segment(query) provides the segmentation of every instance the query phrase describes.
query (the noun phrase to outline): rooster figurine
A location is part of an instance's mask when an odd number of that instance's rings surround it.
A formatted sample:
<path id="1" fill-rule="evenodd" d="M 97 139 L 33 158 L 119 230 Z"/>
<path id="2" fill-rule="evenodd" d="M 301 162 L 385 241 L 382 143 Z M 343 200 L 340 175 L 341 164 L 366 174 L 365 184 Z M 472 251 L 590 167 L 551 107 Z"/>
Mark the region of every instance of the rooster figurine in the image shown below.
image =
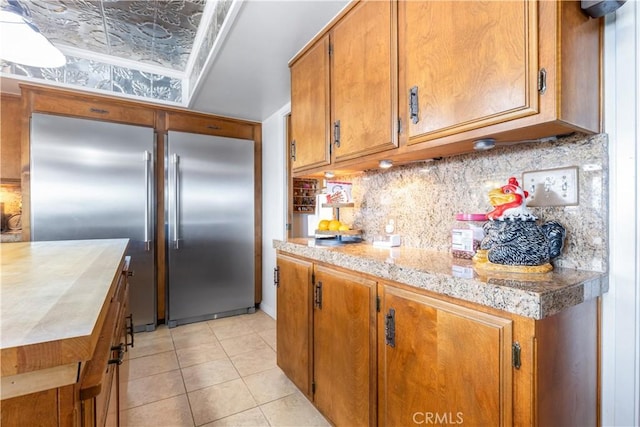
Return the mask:
<path id="1" fill-rule="evenodd" d="M 489 220 L 483 227 L 485 235 L 480 248 L 473 259 L 478 267 L 493 270 L 540 273 L 549 271 L 553 269 L 550 260 L 560 255 L 563 247 L 566 232 L 563 226 L 554 221 L 548 222 L 540 226 L 536 224 L 537 217 L 532 214 L 526 206 L 526 200 L 528 193 L 521 188 L 515 177 L 511 177 L 507 185 L 495 189 L 489 192 L 490 203 L 495 208 L 486 215 Z"/>

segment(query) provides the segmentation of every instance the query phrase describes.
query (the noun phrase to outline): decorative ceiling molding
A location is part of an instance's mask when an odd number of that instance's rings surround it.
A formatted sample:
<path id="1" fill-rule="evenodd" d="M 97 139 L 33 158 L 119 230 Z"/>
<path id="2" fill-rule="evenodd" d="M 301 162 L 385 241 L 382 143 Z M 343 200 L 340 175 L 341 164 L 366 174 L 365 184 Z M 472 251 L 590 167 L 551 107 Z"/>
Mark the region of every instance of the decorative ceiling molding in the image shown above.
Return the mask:
<path id="1" fill-rule="evenodd" d="M 2 75 L 27 80 L 43 80 L 51 84 L 102 92 L 186 106 L 200 76 L 213 58 L 212 51 L 223 27 L 232 6 L 233 0 L 37 0 L 29 1 L 21 0 L 32 21 L 49 40 L 67 55 L 67 64 L 60 68 L 39 68 L 10 63 L 2 63 Z M 0 6 L 4 6 L 7 0 L 0 0 Z"/>

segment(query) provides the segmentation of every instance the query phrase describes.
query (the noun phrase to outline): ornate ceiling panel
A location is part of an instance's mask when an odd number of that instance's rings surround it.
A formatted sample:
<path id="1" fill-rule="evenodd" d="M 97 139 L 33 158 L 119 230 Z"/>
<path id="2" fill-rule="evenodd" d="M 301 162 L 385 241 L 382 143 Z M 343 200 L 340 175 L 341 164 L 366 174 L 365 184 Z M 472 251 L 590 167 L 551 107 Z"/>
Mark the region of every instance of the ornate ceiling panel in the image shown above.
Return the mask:
<path id="1" fill-rule="evenodd" d="M 2 73 L 32 79 L 43 80 L 56 84 L 69 85 L 186 105 L 193 90 L 193 86 L 204 69 L 211 50 L 234 0 L 19 0 L 27 11 L 31 20 L 48 39 L 66 54 L 67 64 L 63 67 L 55 69 L 43 69 L 11 63 L 2 63 Z M 199 30 L 201 43 L 195 46 Z M 8 0 L 0 0 L 0 6 L 5 6 Z M 209 1 L 213 7 L 206 8 Z M 203 23 L 207 28 L 200 28 Z"/>
<path id="2" fill-rule="evenodd" d="M 80 49 L 169 68 L 181 71 L 185 70 L 202 16 L 205 4 L 205 0 L 52 0 L 39 0 L 25 3 L 31 13 L 33 22 L 54 44 L 70 46 Z"/>

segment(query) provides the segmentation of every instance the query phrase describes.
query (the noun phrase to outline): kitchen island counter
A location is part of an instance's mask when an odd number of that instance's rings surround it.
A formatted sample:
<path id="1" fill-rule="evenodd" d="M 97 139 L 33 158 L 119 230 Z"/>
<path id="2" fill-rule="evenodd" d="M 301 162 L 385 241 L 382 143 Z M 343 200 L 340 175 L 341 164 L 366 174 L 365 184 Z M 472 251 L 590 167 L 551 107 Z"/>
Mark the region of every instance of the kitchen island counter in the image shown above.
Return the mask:
<path id="1" fill-rule="evenodd" d="M 406 247 L 380 248 L 364 243 L 339 246 L 317 246 L 314 239 L 298 238 L 286 241 L 274 240 L 274 248 L 279 251 L 388 280 L 423 289 L 432 292 L 535 319 L 542 319 L 588 300 L 599 297 L 609 289 L 605 273 L 558 268 L 548 273 L 532 274 L 485 272 L 476 270 L 470 260 L 454 258 L 448 253 Z"/>
<path id="2" fill-rule="evenodd" d="M 107 314 L 110 300 L 122 271 L 125 253 L 128 243 L 128 239 L 110 239 L 45 242 L 24 242 L 3 244 L 0 248 L 2 253 L 1 268 L 1 335 L 0 342 L 2 365 L 2 398 L 5 398 L 76 382 L 78 378 L 81 364 L 91 359 Z"/>

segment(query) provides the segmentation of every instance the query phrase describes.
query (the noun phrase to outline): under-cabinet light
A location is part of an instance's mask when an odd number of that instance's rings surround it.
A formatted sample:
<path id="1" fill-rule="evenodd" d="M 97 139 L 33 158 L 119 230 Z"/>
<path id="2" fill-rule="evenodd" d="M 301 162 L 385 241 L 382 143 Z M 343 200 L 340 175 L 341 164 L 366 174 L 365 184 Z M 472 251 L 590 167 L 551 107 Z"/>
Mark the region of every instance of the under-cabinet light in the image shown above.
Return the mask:
<path id="1" fill-rule="evenodd" d="M 384 159 L 379 161 L 379 167 L 383 169 L 387 169 L 392 167 L 393 166 L 393 162 L 392 160 Z"/>
<path id="2" fill-rule="evenodd" d="M 473 144 L 474 149 L 478 151 L 482 151 L 491 149 L 495 147 L 496 143 L 495 139 L 491 138 L 484 138 L 486 139 L 481 139 L 474 141 L 474 146 Z"/>

